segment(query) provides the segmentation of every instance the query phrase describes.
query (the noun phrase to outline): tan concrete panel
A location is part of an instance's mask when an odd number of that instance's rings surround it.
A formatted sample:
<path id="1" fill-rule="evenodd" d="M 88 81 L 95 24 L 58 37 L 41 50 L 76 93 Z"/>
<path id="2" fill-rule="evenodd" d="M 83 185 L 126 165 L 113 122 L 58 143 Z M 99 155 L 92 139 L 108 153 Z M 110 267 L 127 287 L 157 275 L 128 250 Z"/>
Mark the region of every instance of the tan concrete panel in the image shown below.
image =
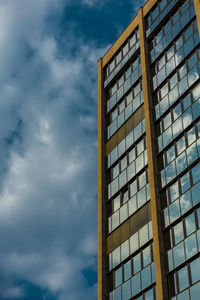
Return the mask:
<path id="1" fill-rule="evenodd" d="M 102 61 L 100 60 L 98 64 L 98 300 L 104 300 L 105 298 L 106 283 L 105 260 L 105 221 L 102 219 L 105 218 L 105 206 L 103 196 L 103 175 L 104 171 L 103 158 L 103 121 L 102 123 L 103 117 L 103 108 L 102 101 L 103 103 L 102 88 Z"/>
<path id="2" fill-rule="evenodd" d="M 107 143 L 106 146 L 106 155 L 107 155 L 111 152 L 133 129 L 144 117 L 144 106 L 142 105 L 131 117 L 119 130 L 115 133 Z"/>
<path id="3" fill-rule="evenodd" d="M 200 35 L 200 4 L 199 0 L 194 0 L 194 3 L 196 16 L 198 27 L 199 33 Z"/>
<path id="4" fill-rule="evenodd" d="M 150 0 L 146 2 L 143 8 L 143 16 L 145 17 L 153 7 L 156 3 L 158 0 Z"/>
<path id="5" fill-rule="evenodd" d="M 140 15 L 139 22 L 139 28 L 141 48 L 141 57 L 142 73 L 143 87 L 144 101 L 145 123 L 146 127 L 147 149 L 148 158 L 149 176 L 151 207 L 152 220 L 153 234 L 154 247 L 155 265 L 156 283 L 157 295 L 157 299 L 162 300 L 168 300 L 168 295 L 167 282 L 164 267 L 164 255 L 165 257 L 164 248 L 164 244 L 163 235 L 160 224 L 160 211 L 157 181 L 156 172 L 157 168 L 156 163 L 155 143 L 154 128 L 153 120 L 151 115 L 152 107 L 151 108 L 152 102 L 150 87 L 150 75 L 147 56 L 147 45 L 145 39 L 144 26 L 143 11 L 141 8 L 137 15 Z M 149 6 L 151 5 L 147 3 Z"/>

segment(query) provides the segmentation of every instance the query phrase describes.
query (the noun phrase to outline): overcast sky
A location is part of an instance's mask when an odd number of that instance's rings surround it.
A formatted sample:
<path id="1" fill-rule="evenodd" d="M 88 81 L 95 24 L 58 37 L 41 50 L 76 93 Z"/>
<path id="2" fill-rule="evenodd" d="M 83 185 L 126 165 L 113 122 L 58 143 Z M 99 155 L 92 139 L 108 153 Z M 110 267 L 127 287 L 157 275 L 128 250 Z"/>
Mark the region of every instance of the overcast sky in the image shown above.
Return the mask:
<path id="1" fill-rule="evenodd" d="M 0 299 L 49 300 L 72 300 L 97 299 L 97 124 L 97 62 L 99 57 L 103 55 L 131 20 L 139 6 L 144 2 L 140 0 L 0 0 L 0 155 Z"/>

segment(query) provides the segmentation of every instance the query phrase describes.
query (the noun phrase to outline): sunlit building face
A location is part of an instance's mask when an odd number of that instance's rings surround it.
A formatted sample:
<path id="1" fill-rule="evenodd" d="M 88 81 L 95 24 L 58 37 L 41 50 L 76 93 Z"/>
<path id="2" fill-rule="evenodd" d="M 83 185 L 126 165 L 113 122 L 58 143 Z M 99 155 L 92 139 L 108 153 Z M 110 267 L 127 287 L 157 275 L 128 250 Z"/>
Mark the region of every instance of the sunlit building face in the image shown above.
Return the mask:
<path id="1" fill-rule="evenodd" d="M 148 0 L 130 24 L 111 48 L 99 62 L 99 129 L 98 148 L 99 152 L 98 213 L 98 232 L 99 236 L 98 253 L 99 260 L 98 269 L 98 300 L 126 300 L 130 299 L 141 300 L 200 300 L 200 294 L 200 40 L 199 36 L 200 22 L 200 0 L 162 0 L 158 1 Z"/>

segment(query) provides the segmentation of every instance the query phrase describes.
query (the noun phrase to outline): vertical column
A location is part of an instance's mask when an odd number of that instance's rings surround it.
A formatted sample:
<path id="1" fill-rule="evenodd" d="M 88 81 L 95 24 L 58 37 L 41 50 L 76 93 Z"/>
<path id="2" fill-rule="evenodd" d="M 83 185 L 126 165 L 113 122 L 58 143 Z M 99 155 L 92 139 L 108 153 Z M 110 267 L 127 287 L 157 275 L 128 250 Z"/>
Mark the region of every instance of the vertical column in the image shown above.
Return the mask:
<path id="1" fill-rule="evenodd" d="M 104 129 L 103 120 L 103 96 L 102 89 L 103 91 L 102 84 L 103 81 L 102 76 L 102 57 L 98 63 L 98 300 L 105 300 L 105 284 L 106 280 L 105 267 L 105 252 L 106 254 L 105 247 L 105 200 L 103 196 L 104 176 L 104 137 L 103 133 Z"/>
<path id="2" fill-rule="evenodd" d="M 198 27 L 199 33 L 200 35 L 200 1 L 198 0 L 194 0 L 194 3 L 196 16 Z"/>
<path id="3" fill-rule="evenodd" d="M 147 44 L 145 40 L 144 24 L 143 13 L 143 7 L 138 11 L 139 19 L 139 27 L 141 56 L 142 76 L 143 85 L 144 101 L 145 121 L 147 144 L 148 163 L 149 173 L 150 194 L 151 202 L 151 211 L 152 217 L 153 237 L 154 248 L 155 264 L 157 300 L 167 300 L 168 296 L 167 281 L 165 273 L 165 256 L 163 235 L 162 231 L 161 222 L 161 211 L 159 199 L 158 185 L 157 174 L 157 165 L 155 145 L 155 133 L 153 121 L 152 111 L 153 109 L 152 104 L 152 100 L 150 86 L 150 74 L 148 65 L 147 54 Z"/>

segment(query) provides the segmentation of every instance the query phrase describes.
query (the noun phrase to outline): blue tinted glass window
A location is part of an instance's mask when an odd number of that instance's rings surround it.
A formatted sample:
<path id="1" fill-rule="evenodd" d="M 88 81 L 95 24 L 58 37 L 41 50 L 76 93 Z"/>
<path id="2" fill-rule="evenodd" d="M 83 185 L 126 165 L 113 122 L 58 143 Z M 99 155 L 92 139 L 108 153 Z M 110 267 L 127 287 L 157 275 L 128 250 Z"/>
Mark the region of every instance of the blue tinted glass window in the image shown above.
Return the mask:
<path id="1" fill-rule="evenodd" d="M 136 275 L 132 277 L 131 282 L 132 292 L 132 296 L 134 296 L 141 291 L 141 284 L 140 273 L 136 274 Z"/>
<path id="2" fill-rule="evenodd" d="M 174 247 L 173 252 L 174 263 L 175 267 L 179 265 L 185 261 L 185 255 L 184 246 L 183 242 L 179 243 L 178 245 Z"/>
<path id="3" fill-rule="evenodd" d="M 200 267 L 200 259 L 198 256 L 198 258 L 191 262 L 190 265 L 191 272 L 192 282 L 193 284 L 199 280 L 200 280 L 200 271 L 199 273 Z"/>
<path id="4" fill-rule="evenodd" d="M 186 239 L 185 240 L 185 247 L 186 255 L 186 259 L 188 259 L 197 253 L 197 245 L 196 236 L 197 235 L 193 234 Z"/>
<path id="5" fill-rule="evenodd" d="M 191 190 L 192 192 L 192 197 L 193 205 L 195 205 L 200 202 L 200 195 L 199 197 L 200 193 L 200 182 L 197 183 L 197 184 L 193 186 Z"/>
<path id="6" fill-rule="evenodd" d="M 142 280 L 142 289 L 145 289 L 147 287 L 151 284 L 151 273 L 150 266 L 147 266 L 146 268 L 142 270 L 141 274 Z"/>
<path id="7" fill-rule="evenodd" d="M 196 230 L 196 226 L 194 213 L 191 214 L 185 218 L 186 232 L 187 236 L 189 235 Z"/>
<path id="8" fill-rule="evenodd" d="M 187 266 L 183 268 L 179 271 L 178 270 L 179 286 L 180 291 L 182 291 L 189 286 L 188 272 L 187 267 Z"/>
<path id="9" fill-rule="evenodd" d="M 131 277 L 131 261 L 129 261 L 125 264 L 124 265 L 124 281 L 125 281 Z"/>
<path id="10" fill-rule="evenodd" d="M 131 293 L 130 280 L 129 280 L 122 285 L 122 300 L 129 300 L 131 297 Z"/>
<path id="11" fill-rule="evenodd" d="M 184 193 L 180 198 L 180 202 L 181 212 L 183 214 L 189 210 L 192 206 L 191 194 L 189 190 L 188 192 Z"/>
<path id="12" fill-rule="evenodd" d="M 198 164 L 196 165 L 192 168 L 192 176 L 193 182 L 194 184 L 200 180 L 200 165 Z"/>
<path id="13" fill-rule="evenodd" d="M 181 177 L 181 185 L 182 193 L 183 193 L 190 188 L 190 180 L 189 173 L 186 173 L 185 175 Z"/>
<path id="14" fill-rule="evenodd" d="M 119 268 L 119 269 L 115 271 L 115 287 L 117 287 L 122 284 L 122 268 Z"/>
<path id="15" fill-rule="evenodd" d="M 200 291 L 200 284 L 198 281 L 198 283 L 191 287 L 190 290 L 191 300 L 195 300 L 199 299 Z"/>

